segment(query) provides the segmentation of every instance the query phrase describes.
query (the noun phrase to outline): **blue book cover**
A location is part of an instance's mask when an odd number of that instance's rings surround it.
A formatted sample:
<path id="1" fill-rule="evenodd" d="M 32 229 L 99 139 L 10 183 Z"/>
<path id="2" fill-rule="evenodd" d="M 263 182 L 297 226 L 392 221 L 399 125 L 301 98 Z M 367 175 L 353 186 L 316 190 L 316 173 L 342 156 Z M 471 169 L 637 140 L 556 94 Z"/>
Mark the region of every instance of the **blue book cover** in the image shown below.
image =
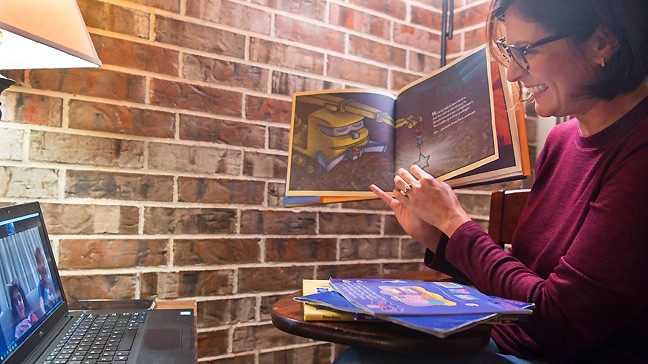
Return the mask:
<path id="1" fill-rule="evenodd" d="M 421 316 L 384 315 L 378 316 L 370 316 L 395 323 L 412 329 L 428 333 L 440 338 L 443 338 L 453 333 L 461 331 L 490 320 L 497 316 L 496 314 L 467 314 L 463 315 L 443 315 Z M 334 291 L 327 291 L 299 297 L 295 297 L 296 301 L 313 305 L 362 315 L 363 311 L 348 301 L 341 295 Z"/>
<path id="2" fill-rule="evenodd" d="M 523 314 L 532 312 L 528 303 L 515 303 L 509 300 L 496 300 L 472 287 L 453 282 L 433 282 L 410 280 L 378 279 L 330 279 L 330 285 L 348 301 L 363 312 L 374 315 L 409 316 L 438 315 L 491 314 Z"/>

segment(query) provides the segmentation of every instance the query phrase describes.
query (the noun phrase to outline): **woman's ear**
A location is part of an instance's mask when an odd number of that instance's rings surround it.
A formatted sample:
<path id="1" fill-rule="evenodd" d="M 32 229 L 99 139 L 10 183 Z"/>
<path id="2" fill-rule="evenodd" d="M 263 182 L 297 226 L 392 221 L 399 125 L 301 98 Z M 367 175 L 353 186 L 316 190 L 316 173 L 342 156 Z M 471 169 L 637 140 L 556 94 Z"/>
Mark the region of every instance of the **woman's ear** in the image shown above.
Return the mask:
<path id="1" fill-rule="evenodd" d="M 604 25 L 600 25 L 593 33 L 587 41 L 588 56 L 593 63 L 597 64 L 601 67 L 605 67 L 605 65 L 617 50 L 619 46 L 619 42 L 615 35 Z"/>

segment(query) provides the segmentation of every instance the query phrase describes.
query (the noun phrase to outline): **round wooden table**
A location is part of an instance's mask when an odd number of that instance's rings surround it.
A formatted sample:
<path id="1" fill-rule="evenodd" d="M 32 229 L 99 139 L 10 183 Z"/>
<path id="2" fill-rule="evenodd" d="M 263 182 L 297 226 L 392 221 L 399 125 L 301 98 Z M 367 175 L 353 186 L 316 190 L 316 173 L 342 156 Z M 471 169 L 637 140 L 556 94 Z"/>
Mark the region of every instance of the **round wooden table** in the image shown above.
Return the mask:
<path id="1" fill-rule="evenodd" d="M 293 300 L 294 297 L 301 295 L 300 291 L 280 298 L 273 306 L 271 316 L 273 325 L 284 332 L 311 339 L 336 343 L 349 346 L 358 346 L 393 352 L 431 354 L 455 354 L 475 352 L 482 348 L 490 341 L 490 325 L 479 325 L 441 339 L 431 335 L 388 322 L 365 322 L 353 321 L 349 322 L 335 321 L 303 321 L 303 304 Z M 426 280 L 441 280 L 439 275 L 433 277 L 425 276 Z M 406 277 L 413 279 L 422 277 L 413 275 Z M 398 278 L 404 278 L 402 274 Z"/>

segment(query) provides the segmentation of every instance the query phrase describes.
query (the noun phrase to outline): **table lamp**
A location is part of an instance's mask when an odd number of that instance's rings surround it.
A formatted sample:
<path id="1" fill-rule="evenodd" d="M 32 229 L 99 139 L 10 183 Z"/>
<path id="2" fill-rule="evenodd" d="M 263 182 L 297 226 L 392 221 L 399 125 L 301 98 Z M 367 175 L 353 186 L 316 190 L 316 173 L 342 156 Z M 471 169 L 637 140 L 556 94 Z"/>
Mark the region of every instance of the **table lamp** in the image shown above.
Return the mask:
<path id="1" fill-rule="evenodd" d="M 92 43 L 78 6 L 75 0 L 0 0 L 0 70 L 64 68 L 95 67 L 102 66 Z M 0 75 L 0 93 L 16 82 Z"/>

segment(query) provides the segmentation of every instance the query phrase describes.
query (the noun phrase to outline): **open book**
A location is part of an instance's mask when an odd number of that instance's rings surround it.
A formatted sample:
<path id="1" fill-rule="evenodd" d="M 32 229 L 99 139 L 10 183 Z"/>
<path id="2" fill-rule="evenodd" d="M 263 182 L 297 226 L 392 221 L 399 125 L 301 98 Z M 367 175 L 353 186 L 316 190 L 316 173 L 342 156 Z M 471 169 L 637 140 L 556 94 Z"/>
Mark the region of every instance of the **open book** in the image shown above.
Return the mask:
<path id="1" fill-rule="evenodd" d="M 358 89 L 314 91 L 294 93 L 291 127 L 288 170 L 284 205 L 289 206 L 348 201 L 376 198 L 369 188 L 372 183 L 387 191 L 393 190 L 393 178 L 398 167 L 407 168 L 414 164 L 454 187 L 461 187 L 519 178 L 530 175 L 530 167 L 523 108 L 514 101 L 512 85 L 501 79 L 502 69 L 489 59 L 486 48 L 481 47 L 432 74 L 405 87 L 395 95 L 384 92 Z"/>

